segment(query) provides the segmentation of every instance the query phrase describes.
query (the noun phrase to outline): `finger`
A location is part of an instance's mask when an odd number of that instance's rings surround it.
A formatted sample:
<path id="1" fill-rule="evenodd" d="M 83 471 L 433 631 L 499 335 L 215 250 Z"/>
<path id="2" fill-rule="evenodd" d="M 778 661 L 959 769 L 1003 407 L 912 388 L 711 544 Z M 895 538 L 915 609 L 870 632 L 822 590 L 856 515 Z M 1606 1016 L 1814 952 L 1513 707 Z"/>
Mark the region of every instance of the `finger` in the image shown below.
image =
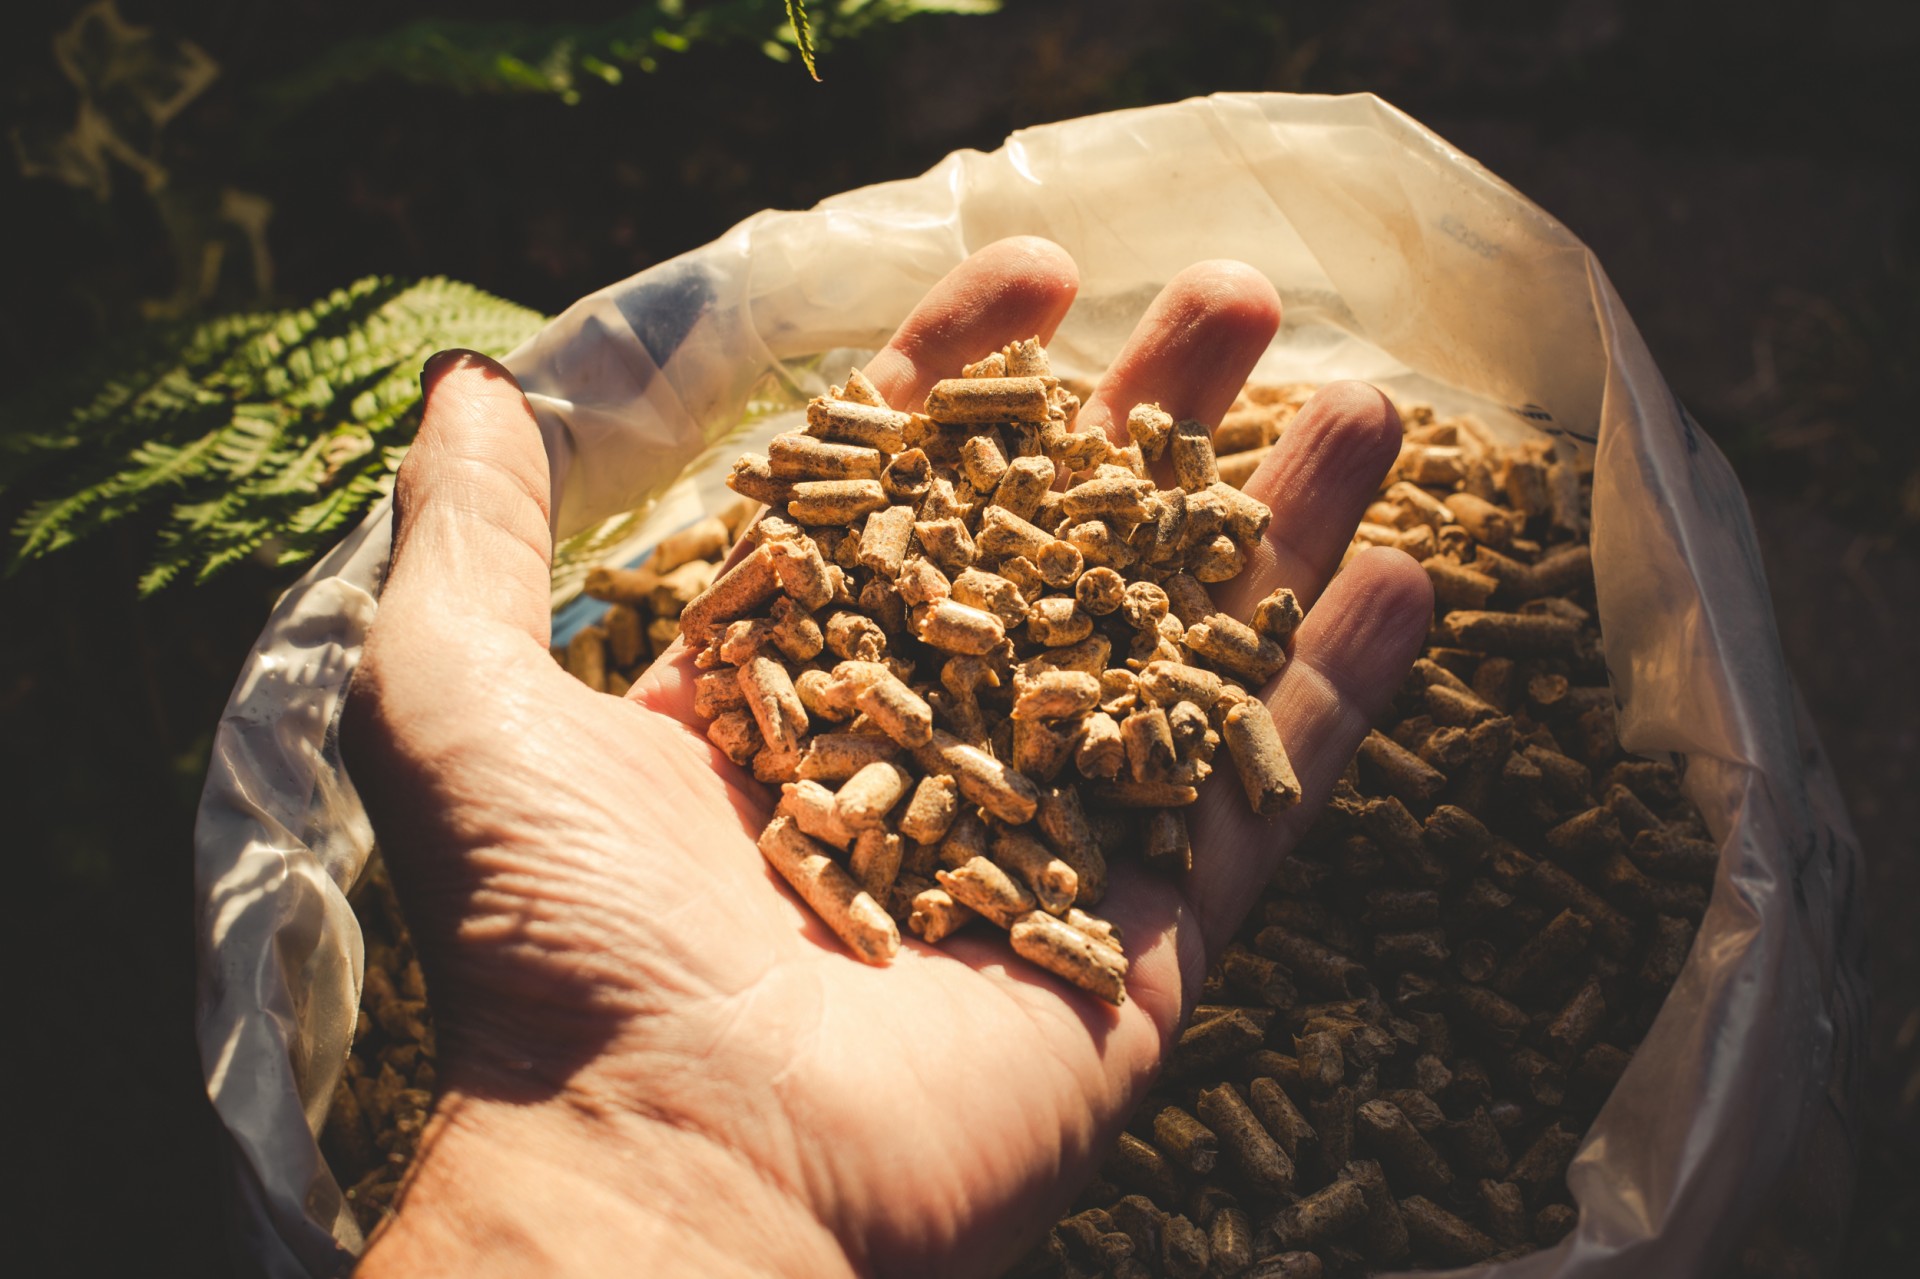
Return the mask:
<path id="1" fill-rule="evenodd" d="M 646 668 L 632 684 L 626 695 L 629 701 L 675 720 L 694 732 L 704 734 L 706 719 L 695 712 L 695 684 L 700 672 L 694 665 L 694 654 L 683 639 L 676 639 L 662 655 Z"/>
<path id="2" fill-rule="evenodd" d="M 1249 617 L 1254 603 L 1280 587 L 1292 588 L 1304 606 L 1310 606 L 1333 576 L 1361 518 L 1398 454 L 1403 431 L 1396 411 L 1385 395 L 1362 382 L 1333 382 L 1313 396 L 1289 424 L 1243 490 L 1268 505 L 1274 514 L 1262 541 L 1249 550 L 1247 567 L 1234 580 L 1214 589 L 1220 609 L 1239 619 Z"/>
<path id="3" fill-rule="evenodd" d="M 1212 957 L 1225 945 L 1279 862 L 1310 825 L 1372 723 L 1384 711 L 1426 638 L 1432 615 L 1432 588 L 1420 565 L 1400 551 L 1376 547 L 1360 554 L 1335 578 L 1299 628 L 1293 657 L 1267 699 L 1303 790 L 1303 802 L 1269 822 L 1250 813 L 1237 776 L 1216 778 L 1190 813 L 1195 864 L 1187 886 Z"/>
<path id="4" fill-rule="evenodd" d="M 1014 340 L 1037 336 L 1046 343 L 1072 304 L 1078 288 L 1078 272 L 1070 256 L 1056 244 L 1037 237 L 1023 236 L 1000 240 L 975 252 L 938 282 L 863 371 L 889 404 L 902 409 L 920 409 L 934 381 L 959 375 L 961 367 Z"/>
<path id="5" fill-rule="evenodd" d="M 389 634 L 415 622 L 453 623 L 449 629 L 495 622 L 545 647 L 549 633 L 551 541 L 548 518 L 550 484 L 547 457 L 533 413 L 513 376 L 499 363 L 474 351 L 439 352 L 421 373 L 425 402 L 422 424 L 396 478 L 394 493 L 394 543 L 389 577 L 381 601 L 381 629 Z"/>
<path id="6" fill-rule="evenodd" d="M 1190 266 L 1173 277 L 1154 300 L 1078 415 L 1078 430 L 1103 430 L 1117 443 L 1123 441 L 1126 415 L 1137 403 L 1156 402 L 1177 420 L 1194 419 L 1216 424 L 1233 401 L 1280 326 L 1281 302 L 1271 283 L 1255 268 L 1233 260 L 1212 260 Z"/>

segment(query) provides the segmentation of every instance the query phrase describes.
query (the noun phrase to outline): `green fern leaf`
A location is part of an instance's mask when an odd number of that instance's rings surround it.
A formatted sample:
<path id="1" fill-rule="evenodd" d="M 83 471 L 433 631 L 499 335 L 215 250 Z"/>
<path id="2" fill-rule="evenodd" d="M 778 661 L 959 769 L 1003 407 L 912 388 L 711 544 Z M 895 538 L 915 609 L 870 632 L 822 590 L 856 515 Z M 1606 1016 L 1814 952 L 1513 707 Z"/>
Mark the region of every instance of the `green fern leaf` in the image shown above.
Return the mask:
<path id="1" fill-rule="evenodd" d="M 200 581 L 252 557 L 293 565 L 317 553 L 385 491 L 419 421 L 418 367 L 435 350 L 455 345 L 502 355 L 537 330 L 543 317 L 458 282 L 373 277 L 294 309 L 214 318 L 199 325 L 151 329 L 96 355 L 86 367 L 0 406 L 0 494 L 22 502 L 9 569 L 63 550 L 130 516 L 164 506 L 153 560 L 139 581 L 144 594 L 184 579 Z"/>

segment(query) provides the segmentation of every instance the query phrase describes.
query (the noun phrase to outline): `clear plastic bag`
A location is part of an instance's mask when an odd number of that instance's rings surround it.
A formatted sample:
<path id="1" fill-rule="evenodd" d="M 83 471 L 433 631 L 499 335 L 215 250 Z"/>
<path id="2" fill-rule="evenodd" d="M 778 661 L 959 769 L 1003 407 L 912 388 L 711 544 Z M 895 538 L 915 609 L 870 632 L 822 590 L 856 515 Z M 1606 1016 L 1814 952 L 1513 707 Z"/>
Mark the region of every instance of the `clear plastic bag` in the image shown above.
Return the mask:
<path id="1" fill-rule="evenodd" d="M 1596 259 L 1567 229 L 1442 140 L 1372 96 L 1223 95 L 1020 131 L 994 153 L 957 152 L 920 178 L 857 190 L 800 213 L 762 212 L 706 246 L 583 299 L 508 358 L 536 407 L 551 458 L 561 537 L 670 493 L 639 539 L 667 530 L 724 493 L 717 478 L 738 442 L 719 449 L 756 393 L 819 390 L 815 357 L 877 348 L 930 285 L 974 249 L 1011 233 L 1058 241 L 1080 264 L 1082 292 L 1051 348 L 1064 372 L 1103 368 L 1163 282 L 1197 259 L 1231 256 L 1255 265 L 1279 287 L 1287 317 L 1260 373 L 1289 381 L 1357 376 L 1449 410 L 1471 409 L 1504 433 L 1548 432 L 1595 451 L 1593 558 L 1606 647 L 1627 749 L 1684 763 L 1687 788 L 1724 850 L 1711 905 L 1683 976 L 1568 1172 L 1581 1211 L 1577 1230 L 1558 1246 L 1499 1269 L 1509 1276 L 1704 1275 L 1729 1267 L 1790 1270 L 1832 1252 L 1851 1186 L 1851 1111 L 1865 1011 L 1857 845 L 1784 666 L 1746 505 L 1732 471 L 1669 390 Z M 391 528 L 384 505 L 282 598 L 243 669 L 218 732 L 195 839 L 201 965 L 198 1028 L 209 1093 L 232 1138 L 241 1250 L 273 1276 L 344 1273 L 362 1241 L 315 1141 L 348 1051 L 362 972 L 361 936 L 345 896 L 366 863 L 372 835 L 334 744 L 343 693 L 376 610 Z"/>

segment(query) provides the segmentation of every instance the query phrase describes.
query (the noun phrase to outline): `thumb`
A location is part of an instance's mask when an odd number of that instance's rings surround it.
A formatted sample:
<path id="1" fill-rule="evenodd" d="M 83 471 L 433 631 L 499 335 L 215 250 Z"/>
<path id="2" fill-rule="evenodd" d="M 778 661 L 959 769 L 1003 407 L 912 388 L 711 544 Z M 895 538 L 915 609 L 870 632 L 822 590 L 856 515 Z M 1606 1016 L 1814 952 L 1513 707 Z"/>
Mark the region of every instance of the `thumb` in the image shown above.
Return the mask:
<path id="1" fill-rule="evenodd" d="M 549 599 L 552 544 L 549 522 L 550 482 L 547 456 L 534 414 L 512 373 L 494 359 L 469 350 L 447 350 L 432 356 L 421 373 L 425 402 L 422 425 L 398 473 L 394 493 L 394 542 L 388 582 L 382 596 L 382 622 L 394 630 L 429 621 L 434 629 L 498 625 L 546 645 L 550 631 Z"/>

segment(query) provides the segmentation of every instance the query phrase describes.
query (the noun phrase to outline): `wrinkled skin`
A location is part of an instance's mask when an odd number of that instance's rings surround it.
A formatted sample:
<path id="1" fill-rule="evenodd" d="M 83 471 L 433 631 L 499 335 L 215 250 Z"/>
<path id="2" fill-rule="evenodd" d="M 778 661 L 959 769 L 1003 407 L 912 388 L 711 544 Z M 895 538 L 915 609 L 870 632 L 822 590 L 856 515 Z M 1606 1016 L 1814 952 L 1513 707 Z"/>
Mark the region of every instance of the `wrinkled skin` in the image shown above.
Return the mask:
<path id="1" fill-rule="evenodd" d="M 1226 758 L 1191 816 L 1196 866 L 1184 884 L 1119 866 L 1101 912 L 1122 927 L 1132 959 L 1126 1004 L 1115 1010 L 1012 957 L 1003 935 L 979 923 L 937 951 L 909 937 L 891 967 L 869 968 L 847 954 L 765 865 L 753 841 L 770 813 L 769 791 L 710 747 L 691 708 L 691 657 L 677 646 L 622 699 L 586 690 L 548 656 L 549 473 L 532 415 L 509 373 L 483 356 L 449 351 L 428 364 L 425 424 L 398 477 L 393 567 L 342 729 L 348 758 L 415 930 L 440 1025 L 442 1093 L 415 1178 L 363 1264 L 364 1272 L 992 1274 L 1036 1240 L 1086 1178 L 1153 1076 L 1207 967 L 1325 796 L 1417 652 L 1432 608 L 1425 574 L 1398 551 L 1371 550 L 1332 576 L 1354 526 L 1397 451 L 1400 427 L 1384 396 L 1356 383 L 1323 390 L 1246 488 L 1276 511 L 1266 542 L 1218 600 L 1242 618 L 1272 588 L 1290 585 L 1310 607 L 1289 666 L 1266 691 L 1307 793 L 1304 805 L 1268 823 L 1250 816 Z M 1269 283 L 1245 265 L 1210 261 L 1169 282 L 1081 414 L 1084 429 L 1117 429 L 1133 402 L 1156 399 L 1176 416 L 1218 422 L 1278 326 L 1280 303 Z M 866 371 L 892 404 L 917 407 L 934 381 L 1009 339 L 1051 333 L 1075 296 L 1075 266 L 1057 246 L 1022 238 L 986 247 L 942 280 Z"/>

